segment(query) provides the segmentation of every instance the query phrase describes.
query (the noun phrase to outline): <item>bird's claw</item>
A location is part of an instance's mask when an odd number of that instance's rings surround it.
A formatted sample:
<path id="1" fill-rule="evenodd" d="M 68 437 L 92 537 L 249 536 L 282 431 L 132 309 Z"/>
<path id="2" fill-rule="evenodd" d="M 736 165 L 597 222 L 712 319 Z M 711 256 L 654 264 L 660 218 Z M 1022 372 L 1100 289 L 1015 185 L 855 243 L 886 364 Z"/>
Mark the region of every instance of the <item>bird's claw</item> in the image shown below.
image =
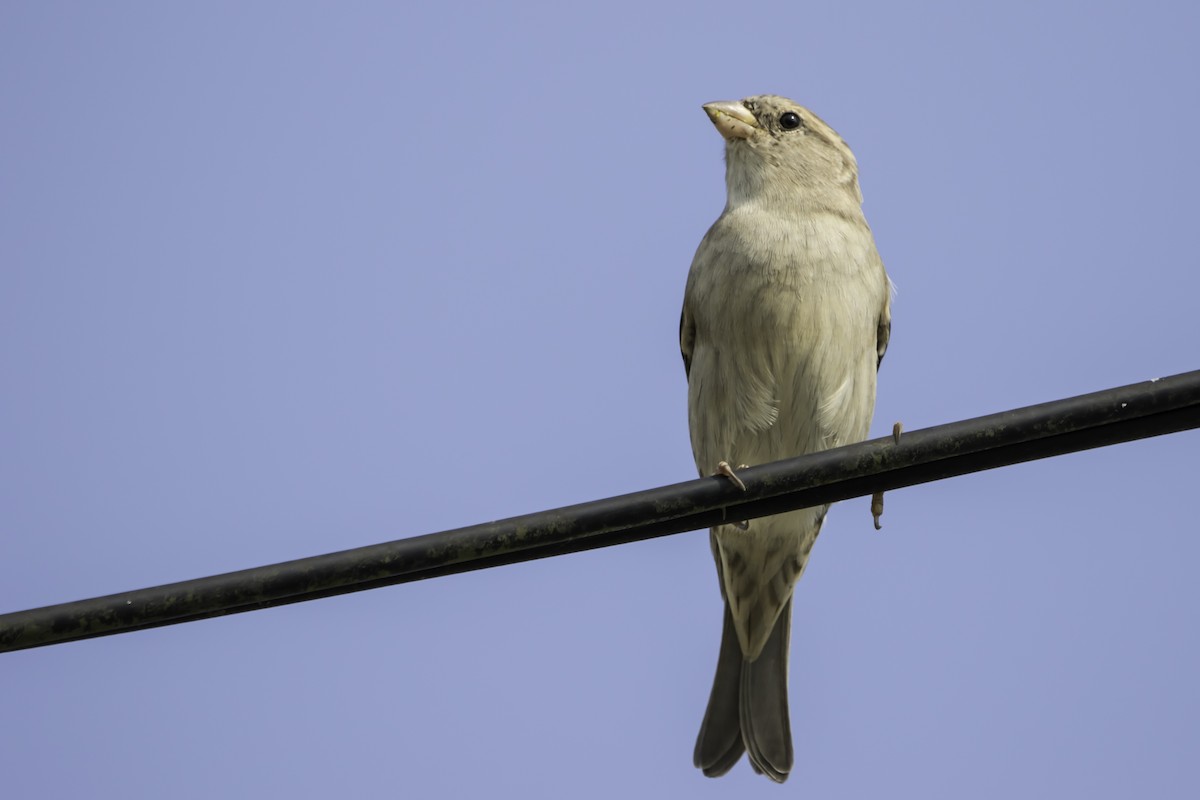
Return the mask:
<path id="1" fill-rule="evenodd" d="M 721 476 L 726 478 L 732 482 L 737 488 L 744 492 L 747 491 L 747 487 L 734 470 L 726 461 L 720 461 L 717 466 L 714 476 Z M 744 468 L 748 465 L 740 465 L 739 468 Z"/>
<path id="2" fill-rule="evenodd" d="M 874 526 L 876 530 L 881 530 L 882 526 L 880 520 L 884 510 L 883 495 L 883 491 L 872 493 L 871 506 L 871 511 L 874 522 Z M 892 436 L 895 444 L 899 445 L 903 428 L 902 422 L 898 421 L 893 424 Z"/>
<path id="3" fill-rule="evenodd" d="M 745 484 L 736 473 L 734 469 L 725 461 L 720 461 L 717 466 L 714 476 L 718 476 L 726 478 L 735 486 L 743 492 L 747 491 Z M 748 521 L 743 520 L 738 522 L 727 523 L 740 530 L 744 531 L 749 529 L 749 525 Z M 739 470 L 748 466 L 744 464 L 738 467 Z"/>

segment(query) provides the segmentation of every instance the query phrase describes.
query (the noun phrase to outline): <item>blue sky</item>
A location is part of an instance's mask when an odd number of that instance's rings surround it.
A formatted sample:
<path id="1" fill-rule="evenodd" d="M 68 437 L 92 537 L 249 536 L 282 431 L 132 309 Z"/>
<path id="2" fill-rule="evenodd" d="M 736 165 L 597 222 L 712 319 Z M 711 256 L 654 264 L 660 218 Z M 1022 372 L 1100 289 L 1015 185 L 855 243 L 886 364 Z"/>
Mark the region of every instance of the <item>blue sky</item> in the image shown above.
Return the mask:
<path id="1" fill-rule="evenodd" d="M 649 4 L 614 1 L 603 6 L 358 3 L 6 3 L 0 19 L 0 611 L 12 611 L 410 536 L 692 478 L 677 327 L 684 280 L 695 246 L 724 203 L 722 144 L 699 108 L 703 102 L 774 91 L 809 105 L 845 137 L 859 158 L 868 219 L 898 290 L 874 433 L 918 428 L 1196 368 L 1199 10 L 1186 3 Z M 797 769 L 782 790 L 741 766 L 714 782 L 689 763 L 715 664 L 722 608 L 704 532 L 220 619 L 1 656 L 0 768 L 10 797 L 490 796 L 1193 797 L 1200 788 L 1200 646 L 1195 431 L 892 492 L 879 534 L 863 498 L 836 506 L 797 593 L 791 686 Z"/>

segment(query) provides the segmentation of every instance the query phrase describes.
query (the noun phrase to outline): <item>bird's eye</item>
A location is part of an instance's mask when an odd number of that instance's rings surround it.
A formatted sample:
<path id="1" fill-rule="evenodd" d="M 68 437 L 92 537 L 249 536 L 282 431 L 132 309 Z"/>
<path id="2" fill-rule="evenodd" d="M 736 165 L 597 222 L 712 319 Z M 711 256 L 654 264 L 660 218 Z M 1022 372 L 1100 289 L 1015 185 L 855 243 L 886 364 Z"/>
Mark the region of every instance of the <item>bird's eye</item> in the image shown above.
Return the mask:
<path id="1" fill-rule="evenodd" d="M 779 119 L 780 126 L 785 130 L 793 130 L 800 127 L 802 121 L 799 115 L 794 112 L 789 111 L 782 114 Z"/>

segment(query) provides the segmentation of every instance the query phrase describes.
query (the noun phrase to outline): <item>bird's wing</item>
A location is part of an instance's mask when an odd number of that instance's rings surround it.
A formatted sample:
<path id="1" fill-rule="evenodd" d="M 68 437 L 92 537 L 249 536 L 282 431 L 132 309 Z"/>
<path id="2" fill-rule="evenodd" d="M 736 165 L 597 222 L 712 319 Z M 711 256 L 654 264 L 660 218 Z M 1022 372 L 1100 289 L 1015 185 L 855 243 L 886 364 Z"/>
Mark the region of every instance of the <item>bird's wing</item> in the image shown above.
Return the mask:
<path id="1" fill-rule="evenodd" d="M 884 303 L 877 324 L 877 370 L 881 363 L 889 346 L 892 325 L 890 305 L 893 288 L 890 281 L 885 277 L 887 288 L 884 297 Z"/>
<path id="2" fill-rule="evenodd" d="M 685 376 L 690 378 L 692 358 L 696 335 L 695 322 L 689 313 L 686 301 L 681 311 L 680 328 L 680 347 L 685 369 Z"/>

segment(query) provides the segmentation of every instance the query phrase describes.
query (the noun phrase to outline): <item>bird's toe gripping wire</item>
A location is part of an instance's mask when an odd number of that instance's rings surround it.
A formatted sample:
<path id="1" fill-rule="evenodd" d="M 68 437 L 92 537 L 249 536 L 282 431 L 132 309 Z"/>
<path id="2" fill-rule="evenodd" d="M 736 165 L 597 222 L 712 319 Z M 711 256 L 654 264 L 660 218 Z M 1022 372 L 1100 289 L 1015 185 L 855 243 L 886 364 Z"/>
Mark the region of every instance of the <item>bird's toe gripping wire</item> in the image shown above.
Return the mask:
<path id="1" fill-rule="evenodd" d="M 884 509 L 883 498 L 884 493 L 882 491 L 873 493 L 871 501 L 871 511 L 874 521 L 874 528 L 879 531 L 882 527 L 880 521 Z M 903 426 L 899 421 L 894 424 L 892 433 L 895 444 L 899 445 Z"/>

